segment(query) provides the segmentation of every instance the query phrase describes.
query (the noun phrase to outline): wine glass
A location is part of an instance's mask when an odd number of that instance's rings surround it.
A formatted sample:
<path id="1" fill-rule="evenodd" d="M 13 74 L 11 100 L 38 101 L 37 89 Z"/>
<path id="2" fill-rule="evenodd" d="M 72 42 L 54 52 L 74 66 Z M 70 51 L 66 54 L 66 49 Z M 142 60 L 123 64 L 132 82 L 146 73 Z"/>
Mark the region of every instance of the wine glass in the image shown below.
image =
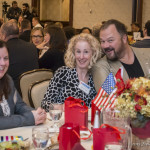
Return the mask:
<path id="1" fill-rule="evenodd" d="M 52 104 L 52 102 L 49 107 L 49 112 L 50 116 L 54 123 L 53 124 L 51 127 L 53 129 L 54 129 L 55 132 L 59 132 L 59 121 L 62 115 L 63 109 L 63 104 L 56 103 Z"/>
<path id="2" fill-rule="evenodd" d="M 47 145 L 49 138 L 49 131 L 47 127 L 34 127 L 32 130 L 32 136 L 33 144 L 36 150 L 44 150 L 44 149 Z"/>

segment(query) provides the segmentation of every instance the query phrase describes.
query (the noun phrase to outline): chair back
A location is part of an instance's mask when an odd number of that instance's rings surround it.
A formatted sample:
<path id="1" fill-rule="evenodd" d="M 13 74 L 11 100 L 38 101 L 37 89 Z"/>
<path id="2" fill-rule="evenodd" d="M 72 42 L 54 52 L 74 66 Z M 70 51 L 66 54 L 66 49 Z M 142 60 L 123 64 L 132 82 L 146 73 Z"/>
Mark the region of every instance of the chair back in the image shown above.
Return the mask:
<path id="1" fill-rule="evenodd" d="M 49 69 L 34 69 L 36 70 L 28 71 L 24 73 L 20 76 L 20 87 L 23 101 L 28 105 L 30 106 L 30 104 L 28 96 L 28 91 L 30 86 L 34 83 L 38 81 L 40 81 L 48 79 L 50 80 L 53 76 L 53 72 Z"/>
<path id="2" fill-rule="evenodd" d="M 44 96 L 45 92 L 46 93 L 50 80 L 43 80 L 41 81 L 40 81 L 33 83 L 30 87 L 28 92 L 29 100 L 31 107 L 33 107 L 37 109 L 37 108 L 41 106 L 41 101 L 43 100 Z"/>

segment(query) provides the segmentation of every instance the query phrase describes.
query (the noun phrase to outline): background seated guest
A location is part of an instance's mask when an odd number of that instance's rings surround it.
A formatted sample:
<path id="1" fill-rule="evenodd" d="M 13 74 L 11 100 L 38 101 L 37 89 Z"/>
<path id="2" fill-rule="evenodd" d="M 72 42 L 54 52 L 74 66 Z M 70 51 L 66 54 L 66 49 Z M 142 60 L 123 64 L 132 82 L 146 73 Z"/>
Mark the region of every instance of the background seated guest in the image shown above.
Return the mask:
<path id="1" fill-rule="evenodd" d="M 80 33 L 85 33 L 92 34 L 92 33 L 91 29 L 87 27 L 83 27 L 80 31 Z"/>
<path id="2" fill-rule="evenodd" d="M 44 33 L 42 28 L 41 27 L 37 27 L 31 30 L 31 36 L 30 41 L 36 46 L 37 50 L 38 56 L 40 55 L 41 51 L 44 47 L 45 43 L 44 38 Z"/>
<path id="3" fill-rule="evenodd" d="M 44 122 L 46 118 L 46 114 L 44 110 L 41 108 L 36 109 L 38 110 L 34 110 L 30 107 L 25 104 L 22 100 L 20 96 L 15 88 L 12 80 L 10 76 L 6 73 L 8 69 L 9 65 L 9 59 L 8 50 L 6 46 L 5 42 L 4 42 L 0 40 L 0 83 L 0 126 L 0 130 L 5 129 L 32 125 L 36 125 L 40 124 Z"/>
<path id="4" fill-rule="evenodd" d="M 21 22 L 21 28 L 22 32 L 19 36 L 19 39 L 21 39 L 27 42 L 30 42 L 31 26 L 31 24 L 29 20 L 25 19 Z"/>
<path id="5" fill-rule="evenodd" d="M 70 96 L 84 100 L 87 106 L 90 107 L 91 103 L 91 100 L 96 96 L 96 92 L 93 81 L 92 76 L 90 72 L 91 68 L 96 62 L 96 61 L 100 55 L 100 45 L 96 38 L 89 34 L 85 34 L 83 33 L 75 36 L 70 40 L 68 48 L 65 55 L 65 60 L 66 66 L 64 66 L 58 69 L 54 75 L 54 76 L 50 82 L 48 88 L 41 105 L 46 111 L 49 111 L 49 107 L 50 103 L 64 103 L 65 99 L 69 97 Z"/>
<path id="6" fill-rule="evenodd" d="M 43 28 L 41 24 L 40 25 L 40 21 L 38 17 L 33 17 L 32 20 L 32 24 L 33 28 L 39 27 Z"/>
<path id="7" fill-rule="evenodd" d="M 55 23 L 52 21 L 48 21 L 50 22 L 45 22 L 44 24 L 44 28 L 46 28 L 48 26 L 56 24 Z M 57 26 L 58 25 L 56 25 L 56 26 Z"/>
<path id="8" fill-rule="evenodd" d="M 59 27 L 59 28 L 63 29 L 63 25 L 62 22 L 55 22 L 55 26 Z"/>
<path id="9" fill-rule="evenodd" d="M 70 40 L 75 34 L 76 36 L 76 32 L 75 28 L 74 28 L 70 26 L 67 26 L 63 28 L 67 39 L 67 42 L 68 44 Z"/>
<path id="10" fill-rule="evenodd" d="M 106 22 L 101 26 L 100 31 L 100 37 L 101 47 L 103 51 L 105 54 L 105 56 L 99 60 L 97 62 L 92 69 L 92 72 L 96 90 L 98 91 L 101 86 L 104 82 L 108 75 L 109 75 L 111 71 L 115 77 L 117 72 L 120 67 L 123 67 L 124 71 L 123 72 L 123 80 L 125 81 L 130 78 L 139 77 L 148 75 L 148 70 L 145 64 L 150 62 L 150 59 L 149 50 L 130 47 L 128 43 L 127 32 L 126 28 L 124 24 L 117 20 L 111 19 Z"/>
<path id="11" fill-rule="evenodd" d="M 139 23 L 135 22 L 134 21 L 131 25 L 131 31 L 132 33 L 136 32 L 140 32 L 141 33 L 141 37 L 143 37 L 143 31 L 142 31 L 140 26 Z"/>
<path id="12" fill-rule="evenodd" d="M 67 44 L 67 40 L 64 31 L 60 27 L 52 26 L 47 26 L 44 30 L 44 41 L 49 44 L 49 49 L 40 57 L 39 62 L 39 67 L 42 68 L 50 69 L 54 71 L 55 72 L 59 67 L 64 66 L 64 55 L 66 48 Z"/>
<path id="13" fill-rule="evenodd" d="M 146 48 L 150 48 L 150 20 L 148 20 L 145 24 L 145 26 L 143 30 L 143 34 L 144 36 L 143 40 L 139 41 L 135 42 L 137 43 L 132 44 L 133 47 Z"/>

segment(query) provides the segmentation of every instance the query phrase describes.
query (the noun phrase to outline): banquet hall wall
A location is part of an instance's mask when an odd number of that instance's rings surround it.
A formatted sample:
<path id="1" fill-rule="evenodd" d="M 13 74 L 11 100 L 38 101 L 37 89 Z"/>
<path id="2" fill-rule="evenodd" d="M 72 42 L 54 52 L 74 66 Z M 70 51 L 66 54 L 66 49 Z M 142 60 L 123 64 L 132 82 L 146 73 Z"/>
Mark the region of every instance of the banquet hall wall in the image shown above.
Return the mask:
<path id="1" fill-rule="evenodd" d="M 107 20 L 111 18 L 117 19 L 123 22 L 127 25 L 128 29 L 129 32 L 131 29 L 130 25 L 132 21 L 132 0 L 73 0 L 73 27 L 79 29 L 85 26 L 87 26 L 91 28 L 93 24 Z M 142 21 L 142 25 L 144 25 L 146 21 L 150 19 L 149 17 L 150 11 L 150 1 L 148 0 L 143 0 L 143 10 Z M 40 20 L 47 20 L 50 18 L 43 18 L 43 16 L 47 16 L 49 15 L 44 15 L 44 11 L 47 10 L 46 12 L 48 12 L 49 9 L 45 9 L 48 8 L 52 5 L 48 0 L 47 1 L 45 6 L 44 4 L 42 10 L 40 10 Z M 15 0 L 18 2 L 18 6 L 21 7 L 22 7 L 22 3 L 27 2 L 31 7 L 32 0 L 25 0 L 27 1 L 21 0 Z M 13 0 L 3 0 L 0 4 L 0 17 L 2 17 L 2 2 L 6 1 L 10 6 L 12 1 Z M 59 10 L 55 9 L 53 9 L 53 18 L 57 18 L 55 16 L 58 11 Z M 65 4 L 66 6 L 66 1 L 69 1 L 67 0 L 58 0 Z M 42 4 L 42 1 L 44 0 L 40 0 L 40 4 Z M 65 14 L 66 14 L 66 12 L 62 12 Z M 68 11 L 66 7 L 65 9 Z M 51 6 L 52 7 L 54 8 L 54 6 Z"/>
<path id="2" fill-rule="evenodd" d="M 113 19 L 117 19 L 121 21 L 127 26 L 129 32 L 131 30 L 131 26 L 130 25 L 132 21 L 132 0 L 74 0 L 73 15 L 73 26 L 76 28 L 81 28 L 85 26 L 92 27 L 92 25 L 98 22 L 100 22 L 113 18 Z M 148 0 L 144 0 L 143 3 L 143 8 L 142 25 L 144 25 L 147 20 L 150 20 L 149 13 L 150 15 L 150 1 Z"/>

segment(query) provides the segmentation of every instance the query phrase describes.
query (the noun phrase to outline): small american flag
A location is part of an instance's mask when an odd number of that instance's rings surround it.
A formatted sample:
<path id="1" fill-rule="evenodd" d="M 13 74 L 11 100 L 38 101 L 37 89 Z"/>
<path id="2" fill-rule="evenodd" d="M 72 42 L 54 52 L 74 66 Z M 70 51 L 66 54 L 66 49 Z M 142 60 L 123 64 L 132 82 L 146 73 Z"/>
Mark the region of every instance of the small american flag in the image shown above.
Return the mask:
<path id="1" fill-rule="evenodd" d="M 103 84 L 102 83 L 102 87 L 99 90 L 98 94 L 97 95 L 93 101 L 94 103 L 100 110 L 104 108 L 110 108 L 114 106 L 115 99 L 116 95 L 114 94 L 117 89 L 115 87 L 116 83 L 114 77 L 112 73 L 110 73 Z"/>

